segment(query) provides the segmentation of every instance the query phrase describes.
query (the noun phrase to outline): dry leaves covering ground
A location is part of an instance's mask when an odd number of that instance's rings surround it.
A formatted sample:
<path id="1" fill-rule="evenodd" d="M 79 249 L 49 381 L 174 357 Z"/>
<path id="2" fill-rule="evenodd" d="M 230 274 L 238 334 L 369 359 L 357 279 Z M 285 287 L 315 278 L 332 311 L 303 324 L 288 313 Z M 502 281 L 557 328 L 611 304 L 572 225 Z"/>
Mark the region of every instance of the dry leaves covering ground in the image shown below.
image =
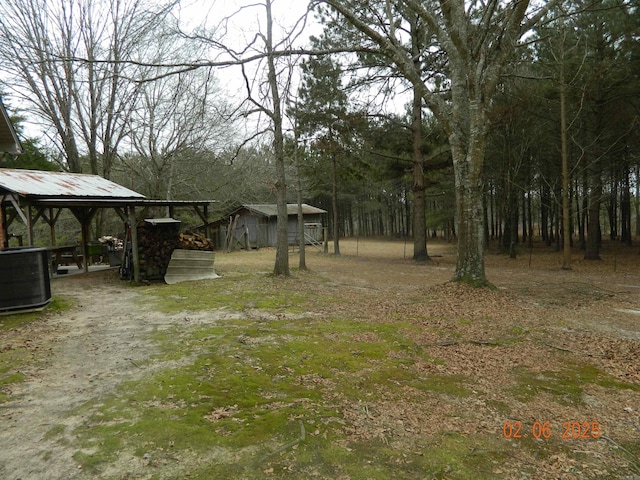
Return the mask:
<path id="1" fill-rule="evenodd" d="M 512 457 L 497 459 L 493 472 L 507 478 L 620 478 L 640 479 L 640 267 L 640 258 L 636 251 L 623 253 L 610 246 L 604 250 L 602 262 L 584 262 L 576 251 L 571 272 L 560 270 L 560 254 L 547 247 L 537 247 L 535 252 L 525 252 L 515 260 L 490 252 L 487 257 L 487 275 L 497 290 L 476 289 L 448 282 L 453 271 L 454 257 L 450 246 L 443 244 L 430 245 L 432 261 L 420 266 L 405 258 L 410 248 L 401 243 L 359 242 L 357 255 L 326 266 L 332 282 L 324 286 L 342 299 L 343 314 L 371 321 L 408 318 L 413 326 L 405 335 L 429 350 L 429 356 L 440 360 L 417 365 L 427 374 L 460 375 L 473 380 L 465 384 L 474 394 L 452 400 L 407 390 L 401 403 L 394 394 L 390 400 L 364 409 L 359 406 L 345 407 L 356 427 L 351 435 L 369 437 L 383 436 L 405 442 L 410 450 L 413 439 L 443 431 L 463 433 L 467 436 L 493 434 L 513 444 Z M 522 446 L 531 439 L 533 422 L 549 422 L 554 436 L 566 433 L 558 453 L 547 457 L 540 454 L 553 440 L 538 439 L 539 449 Z M 574 438 L 573 423 L 598 422 L 600 439 Z M 505 421 L 521 422 L 523 439 L 504 439 L 503 425 Z M 602 371 L 621 382 L 615 385 L 598 381 Z M 342 243 L 341 254 L 355 254 L 354 242 Z M 523 372 L 523 376 L 514 378 L 514 372 Z M 531 391 L 521 391 L 529 383 Z M 636 389 L 620 388 L 632 384 Z M 537 472 L 531 477 L 524 472 Z"/>
<path id="2" fill-rule="evenodd" d="M 576 251 L 572 271 L 560 271 L 560 255 L 548 247 L 536 247 L 534 252 L 524 251 L 516 260 L 489 252 L 486 260 L 488 277 L 497 290 L 474 289 L 449 282 L 456 261 L 451 244 L 430 244 L 431 261 L 419 265 L 410 260 L 411 246 L 402 242 L 342 241 L 340 258 L 308 251 L 309 275 L 297 271 L 286 287 L 308 297 L 314 314 L 386 323 L 397 321 L 414 347 L 428 353 L 411 366 L 426 377 L 461 378 L 458 387 L 468 395 L 442 395 L 398 383 L 398 390 L 384 390 L 376 400 L 355 404 L 335 390 L 327 401 L 340 405 L 345 441 L 374 440 L 410 455 L 430 455 L 426 445 L 436 448 L 445 436 L 463 435 L 469 456 L 488 453 L 483 450 L 496 448 L 490 469 L 497 478 L 581 479 L 586 478 L 640 479 L 640 273 L 640 257 L 637 252 L 606 245 L 601 262 L 583 262 Z M 219 254 L 216 261 L 218 273 L 269 271 L 272 267 L 273 251 Z M 119 285 L 102 285 L 104 275 L 83 280 L 82 289 L 119 294 L 117 305 L 102 297 L 104 316 L 90 319 L 106 333 L 113 315 L 124 319 L 131 293 L 119 291 Z M 53 320 L 30 327 L 28 339 L 22 330 L 0 333 L 4 346 L 19 341 L 34 342 L 41 353 L 60 349 L 43 343 L 48 337 L 56 343 L 65 342 L 64 334 L 48 335 Z M 578 422 L 599 428 L 598 438 L 561 438 L 564 422 Z M 64 386 L 67 392 L 82 392 L 82 402 L 103 379 L 97 377 Z M 11 422 L 15 438 L 32 438 L 21 429 L 20 410 L 4 414 L 2 420 Z M 532 439 L 534 422 L 547 423 L 553 431 L 552 439 Z M 522 423 L 522 438 L 504 438 L 504 422 Z M 169 323 L 173 320 L 152 314 L 141 316 L 145 326 Z M 123 376 L 122 365 L 132 363 L 124 359 L 107 381 L 109 389 Z M 136 345 L 143 346 L 134 330 L 126 329 L 121 334 L 136 339 Z M 356 338 L 360 342 L 380 340 L 368 332 Z M 221 418 L 234 414 L 230 410 L 211 413 Z M 111 331 L 109 339 L 115 350 L 119 344 Z M 27 414 L 47 418 L 34 407 Z M 445 471 L 437 478 L 460 478 Z M 20 453 L 28 456 L 31 447 L 21 446 Z M 72 332 L 72 322 L 66 322 L 65 333 Z M 307 378 L 308 382 L 323 382 L 322 378 Z M 60 407 L 48 414 L 64 414 Z M 60 465 L 70 457 L 60 454 Z M 296 265 L 297 255 L 292 253 L 291 264 Z M 47 375 L 35 373 L 38 382 Z M 38 478 L 63 478 L 55 474 Z M 79 364 L 90 359 L 74 358 Z"/>

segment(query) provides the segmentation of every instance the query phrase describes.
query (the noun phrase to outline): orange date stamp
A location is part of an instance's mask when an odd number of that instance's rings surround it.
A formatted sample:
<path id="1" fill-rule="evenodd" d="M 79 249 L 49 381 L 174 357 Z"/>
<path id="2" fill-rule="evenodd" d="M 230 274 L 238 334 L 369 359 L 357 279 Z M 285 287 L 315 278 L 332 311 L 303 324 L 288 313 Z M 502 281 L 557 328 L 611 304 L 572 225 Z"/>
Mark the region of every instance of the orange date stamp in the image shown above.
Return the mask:
<path id="1" fill-rule="evenodd" d="M 599 422 L 589 422 L 569 421 L 563 422 L 561 429 L 554 429 L 550 421 L 535 421 L 529 429 L 519 421 L 506 421 L 503 425 L 503 434 L 504 438 L 513 439 L 525 438 L 530 436 L 536 439 L 548 439 L 552 438 L 571 439 L 598 439 L 601 435 L 601 431 Z"/>

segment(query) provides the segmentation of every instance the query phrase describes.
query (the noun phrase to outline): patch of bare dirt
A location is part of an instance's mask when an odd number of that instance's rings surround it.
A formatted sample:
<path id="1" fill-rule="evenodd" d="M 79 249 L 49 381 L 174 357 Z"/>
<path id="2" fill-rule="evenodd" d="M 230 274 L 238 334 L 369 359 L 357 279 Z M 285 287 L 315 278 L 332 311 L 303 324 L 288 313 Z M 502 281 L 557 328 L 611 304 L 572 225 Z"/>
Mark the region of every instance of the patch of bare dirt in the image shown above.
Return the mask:
<path id="1" fill-rule="evenodd" d="M 111 271 L 52 280 L 53 295 L 71 298 L 76 306 L 69 312 L 50 315 L 25 327 L 0 334 L 2 344 L 29 342 L 38 367 L 22 369 L 28 380 L 12 387 L 12 400 L 0 406 L 0 477 L 4 480 L 21 480 L 91 478 L 79 470 L 72 457 L 75 450 L 62 445 L 59 438 L 49 439 L 48 431 L 64 429 L 64 434 L 71 439 L 74 430 L 83 424 L 88 413 L 75 413 L 73 409 L 89 402 L 100 402 L 101 398 L 110 395 L 118 384 L 126 380 L 133 380 L 167 365 L 151 365 L 145 362 L 155 351 L 155 346 L 149 339 L 149 332 L 186 322 L 192 323 L 205 320 L 192 315 L 187 319 L 182 315 L 171 316 L 155 312 L 152 305 L 145 306 L 140 300 L 138 293 L 118 280 L 115 271 Z M 211 316 L 205 321 L 216 321 Z"/>

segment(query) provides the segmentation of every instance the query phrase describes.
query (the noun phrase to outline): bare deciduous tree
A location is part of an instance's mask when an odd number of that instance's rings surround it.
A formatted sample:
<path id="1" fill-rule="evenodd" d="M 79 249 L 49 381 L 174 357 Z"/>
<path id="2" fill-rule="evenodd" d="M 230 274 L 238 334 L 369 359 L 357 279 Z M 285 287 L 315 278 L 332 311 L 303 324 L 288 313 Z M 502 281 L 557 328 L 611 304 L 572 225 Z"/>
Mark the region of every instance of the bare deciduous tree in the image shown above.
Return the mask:
<path id="1" fill-rule="evenodd" d="M 212 157 L 223 152 L 229 145 L 235 129 L 216 78 L 211 69 L 202 68 L 176 75 L 166 76 L 150 82 L 140 84 L 137 102 L 127 118 L 129 151 L 123 161 L 125 168 L 136 171 L 138 177 L 145 180 L 145 193 L 154 198 L 174 199 L 174 191 L 183 191 L 191 185 L 195 189 L 199 179 L 205 174 L 206 163 L 210 163 Z M 168 52 L 168 44 L 156 45 L 158 62 L 177 55 L 188 48 L 181 42 L 170 47 L 177 53 Z"/>
<path id="2" fill-rule="evenodd" d="M 235 65 L 241 69 L 245 90 L 245 96 L 243 116 L 248 117 L 254 115 L 258 116 L 256 133 L 248 139 L 250 141 L 266 133 L 271 134 L 275 166 L 275 176 L 273 184 L 277 205 L 277 244 L 274 274 L 290 276 L 288 248 L 288 224 L 287 201 L 286 162 L 284 147 L 283 112 L 282 103 L 291 84 L 293 63 L 290 58 L 295 53 L 291 46 L 302 31 L 306 16 L 302 18 L 280 38 L 276 39 L 275 24 L 273 13 L 273 0 L 264 0 L 241 8 L 235 14 L 225 18 L 212 34 L 202 27 L 198 33 L 189 36 L 204 42 L 227 58 L 220 59 L 208 65 L 224 66 Z M 257 16 L 265 26 L 258 26 L 251 40 L 238 49 L 230 44 L 232 39 L 223 37 L 228 25 L 241 14 L 246 16 L 249 9 L 255 8 L 263 11 Z M 198 68 L 208 62 L 198 65 L 185 64 L 184 68 Z M 289 57 L 287 62 L 279 63 L 278 58 Z M 215 38 L 216 32 L 223 32 L 222 38 Z M 261 121 L 260 117 L 267 117 L 266 127 Z"/>
<path id="3" fill-rule="evenodd" d="M 5 0 L 0 5 L 0 57 L 7 75 L 6 88 L 22 100 L 28 112 L 40 120 L 41 127 L 60 152 L 65 167 L 76 172 L 82 171 L 81 156 L 88 157 L 91 172 L 109 178 L 119 144 L 128 132 L 127 118 L 135 104 L 138 87 L 127 79 L 137 76 L 132 70 L 136 67 L 126 61 L 139 60 L 138 54 L 178 0 L 168 0 L 162 3 L 139 0 L 63 0 L 48 2 L 36 0 Z"/>

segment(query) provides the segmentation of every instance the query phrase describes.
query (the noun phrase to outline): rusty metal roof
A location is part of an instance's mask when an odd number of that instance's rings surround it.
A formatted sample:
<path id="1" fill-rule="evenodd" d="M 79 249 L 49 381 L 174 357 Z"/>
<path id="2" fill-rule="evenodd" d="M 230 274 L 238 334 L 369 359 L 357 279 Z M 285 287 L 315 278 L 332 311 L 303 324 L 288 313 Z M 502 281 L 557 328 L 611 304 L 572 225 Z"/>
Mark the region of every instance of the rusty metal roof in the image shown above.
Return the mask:
<path id="1" fill-rule="evenodd" d="M 0 190 L 4 190 L 28 197 L 91 198 L 120 199 L 124 198 L 139 199 L 145 199 L 143 195 L 96 175 L 14 169 L 0 168 Z"/>
<path id="2" fill-rule="evenodd" d="M 13 126 L 6 111 L 0 99 L 0 153 L 18 154 L 22 153 L 22 148 L 19 141 Z"/>

